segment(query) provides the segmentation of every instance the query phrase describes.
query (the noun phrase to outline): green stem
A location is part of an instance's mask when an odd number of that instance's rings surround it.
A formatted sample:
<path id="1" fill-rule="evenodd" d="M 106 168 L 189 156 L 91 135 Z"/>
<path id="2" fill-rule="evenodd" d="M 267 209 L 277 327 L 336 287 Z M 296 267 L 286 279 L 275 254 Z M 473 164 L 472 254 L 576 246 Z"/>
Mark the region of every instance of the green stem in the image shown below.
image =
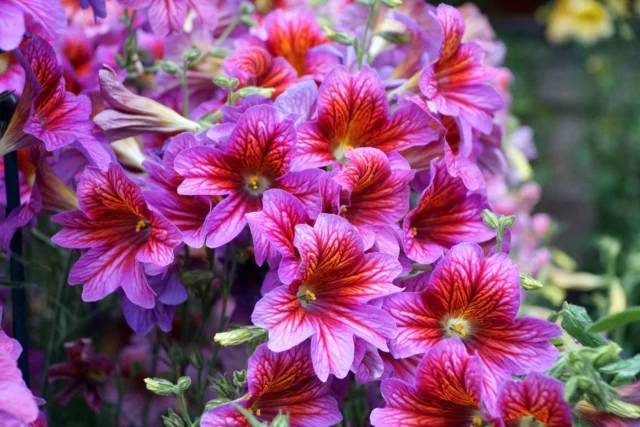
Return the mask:
<path id="1" fill-rule="evenodd" d="M 185 62 L 183 66 L 182 74 L 180 79 L 183 90 L 183 116 L 188 119 L 189 117 L 189 102 L 188 85 L 187 78 L 188 64 Z"/>
<path id="2" fill-rule="evenodd" d="M 158 357 L 159 349 L 159 345 L 156 339 L 154 343 L 152 351 L 153 352 L 152 356 L 151 377 L 155 377 L 156 376 Z M 143 409 L 142 420 L 142 425 L 145 427 L 148 425 L 149 414 L 150 410 L 151 398 L 152 397 L 149 392 L 146 396 L 145 404 Z M 159 337 L 156 338 L 159 339 Z"/>
<path id="3" fill-rule="evenodd" d="M 233 17 L 229 24 L 225 29 L 218 39 L 215 42 L 212 47 L 213 48 L 218 48 L 222 44 L 235 28 L 239 22 L 239 18 L 237 17 Z"/>
<path id="4" fill-rule="evenodd" d="M 182 392 L 178 394 L 178 398 L 180 402 L 181 408 L 181 414 L 184 421 L 187 427 L 193 427 L 193 424 L 190 419 L 187 408 L 185 396 L 184 398 L 184 392 Z"/>
<path id="5" fill-rule="evenodd" d="M 58 286 L 56 299 L 57 303 L 55 307 L 54 316 L 48 343 L 45 363 L 44 368 L 44 378 L 41 390 L 40 395 L 44 397 L 48 386 L 48 372 L 54 349 L 56 330 L 61 316 L 64 294 L 67 284 L 67 277 L 72 265 L 73 257 L 73 251 L 69 251 L 69 252 L 63 273 L 59 281 Z"/>
<path id="6" fill-rule="evenodd" d="M 358 50 L 357 54 L 358 64 L 358 69 L 362 68 L 364 56 L 368 49 L 368 42 L 369 32 L 371 28 L 376 15 L 377 9 L 377 0 L 370 6 L 369 11 L 362 41 L 361 46 Z"/>

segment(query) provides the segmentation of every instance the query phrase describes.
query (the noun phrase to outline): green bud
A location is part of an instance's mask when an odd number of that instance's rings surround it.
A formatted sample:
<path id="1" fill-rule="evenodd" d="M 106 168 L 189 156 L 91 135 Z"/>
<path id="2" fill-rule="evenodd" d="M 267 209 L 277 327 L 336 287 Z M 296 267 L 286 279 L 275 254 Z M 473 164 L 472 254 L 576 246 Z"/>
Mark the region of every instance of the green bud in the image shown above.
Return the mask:
<path id="1" fill-rule="evenodd" d="M 233 376 L 233 383 L 237 388 L 241 389 L 244 384 L 246 380 L 247 375 L 247 371 L 245 370 L 241 370 L 239 371 L 234 371 Z"/>
<path id="2" fill-rule="evenodd" d="M 246 26 L 250 28 L 258 26 L 257 25 L 257 23 L 251 16 L 247 15 L 241 15 L 239 18 L 240 22 Z"/>
<path id="3" fill-rule="evenodd" d="M 402 5 L 402 0 L 380 0 L 382 4 L 386 5 L 387 7 L 394 8 L 399 6 Z"/>
<path id="4" fill-rule="evenodd" d="M 499 226 L 499 222 L 498 218 L 495 213 L 485 208 L 482 212 L 482 218 L 484 223 L 490 228 L 496 230 L 498 230 Z"/>
<path id="5" fill-rule="evenodd" d="M 512 226 L 515 220 L 515 216 L 513 215 L 509 216 L 502 216 L 500 219 L 501 224 L 503 228 L 504 229 L 505 229 Z"/>
<path id="6" fill-rule="evenodd" d="M 376 34 L 390 43 L 399 45 L 403 45 L 411 43 L 411 36 L 407 34 L 399 32 L 391 31 L 382 31 Z"/>
<path id="7" fill-rule="evenodd" d="M 173 410 L 174 409 L 169 408 L 167 416 L 162 416 L 163 421 L 166 427 L 184 427 L 184 424 L 182 420 Z"/>
<path id="8" fill-rule="evenodd" d="M 223 346 L 233 346 L 242 344 L 264 335 L 268 332 L 263 328 L 251 326 L 241 328 L 232 330 L 227 332 L 217 333 L 214 337 L 215 342 Z"/>
<path id="9" fill-rule="evenodd" d="M 228 50 L 223 48 L 212 48 L 207 52 L 209 56 L 212 56 L 218 58 L 226 58 L 229 54 Z"/>
<path id="10" fill-rule="evenodd" d="M 167 73 L 171 74 L 175 74 L 179 72 L 180 72 L 180 67 L 176 64 L 174 62 L 168 61 L 160 61 L 159 64 L 161 70 Z"/>
<path id="11" fill-rule="evenodd" d="M 221 74 L 219 75 L 214 76 L 213 81 L 214 84 L 220 87 L 229 88 L 231 80 L 228 76 L 222 75 Z"/>
<path id="12" fill-rule="evenodd" d="M 328 38 L 333 41 L 346 46 L 351 46 L 355 43 L 357 39 L 352 35 L 346 32 L 336 31 L 330 28 L 325 28 L 325 33 Z"/>
<path id="13" fill-rule="evenodd" d="M 224 398 L 217 398 L 207 402 L 205 406 L 205 411 L 208 411 L 218 406 L 222 405 L 231 401 L 230 399 Z"/>
<path id="14" fill-rule="evenodd" d="M 210 388 L 217 393 L 218 396 L 232 400 L 234 398 L 235 390 L 228 377 L 224 374 L 220 374 L 217 378 L 210 378 Z"/>
<path id="15" fill-rule="evenodd" d="M 195 61 L 201 54 L 200 50 L 196 48 L 192 48 L 184 52 L 183 56 L 183 60 L 187 63 L 189 63 Z"/>
<path id="16" fill-rule="evenodd" d="M 237 97 L 245 98 L 251 95 L 257 94 L 265 97 L 270 98 L 275 91 L 275 88 L 263 88 L 252 86 L 248 86 L 240 89 L 236 92 Z"/>
<path id="17" fill-rule="evenodd" d="M 356 0 L 356 3 L 361 4 L 367 6 L 373 6 L 374 3 L 375 5 L 376 0 Z"/>
<path id="18" fill-rule="evenodd" d="M 616 399 L 614 399 L 607 402 L 605 406 L 605 411 L 616 416 L 627 419 L 640 419 L 640 406 L 626 402 Z"/>
<path id="19" fill-rule="evenodd" d="M 190 386 L 191 384 L 191 378 L 188 376 L 184 376 L 179 378 L 177 383 L 176 388 L 178 391 L 178 393 L 186 391 Z"/>
<path id="20" fill-rule="evenodd" d="M 159 378 L 145 378 L 144 380 L 146 384 L 147 389 L 155 394 L 160 395 L 166 396 L 174 394 L 174 384 L 167 380 Z"/>
<path id="21" fill-rule="evenodd" d="M 275 417 L 270 425 L 270 427 L 289 427 L 290 425 L 290 419 L 289 414 L 284 414 L 280 411 L 276 417 Z"/>
<path id="22" fill-rule="evenodd" d="M 611 342 L 604 346 L 595 349 L 595 354 L 591 356 L 592 363 L 595 368 L 600 368 L 609 364 L 617 360 L 619 355 L 622 351 L 622 349 L 619 345 L 614 342 Z"/>
<path id="23" fill-rule="evenodd" d="M 520 273 L 520 285 L 523 289 L 528 290 L 538 290 L 542 288 L 543 284 L 539 281 L 528 274 L 526 273 Z"/>
<path id="24" fill-rule="evenodd" d="M 240 13 L 243 14 L 250 14 L 254 12 L 255 11 L 255 7 L 253 4 L 245 2 L 243 2 L 240 6 Z"/>
<path id="25" fill-rule="evenodd" d="M 203 358 L 202 354 L 199 349 L 193 349 L 189 354 L 189 358 L 191 363 L 195 369 L 199 370 L 202 369 L 203 363 Z"/>

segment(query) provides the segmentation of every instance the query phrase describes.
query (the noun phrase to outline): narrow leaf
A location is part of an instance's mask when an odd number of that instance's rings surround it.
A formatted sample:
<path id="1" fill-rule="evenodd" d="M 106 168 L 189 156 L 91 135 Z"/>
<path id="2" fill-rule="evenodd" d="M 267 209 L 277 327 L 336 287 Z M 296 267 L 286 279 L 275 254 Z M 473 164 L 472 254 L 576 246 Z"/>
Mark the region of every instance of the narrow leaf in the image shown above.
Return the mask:
<path id="1" fill-rule="evenodd" d="M 605 331 L 634 322 L 640 321 L 640 305 L 635 307 L 631 307 L 622 312 L 613 314 L 602 318 L 589 327 L 589 332 L 598 332 Z"/>

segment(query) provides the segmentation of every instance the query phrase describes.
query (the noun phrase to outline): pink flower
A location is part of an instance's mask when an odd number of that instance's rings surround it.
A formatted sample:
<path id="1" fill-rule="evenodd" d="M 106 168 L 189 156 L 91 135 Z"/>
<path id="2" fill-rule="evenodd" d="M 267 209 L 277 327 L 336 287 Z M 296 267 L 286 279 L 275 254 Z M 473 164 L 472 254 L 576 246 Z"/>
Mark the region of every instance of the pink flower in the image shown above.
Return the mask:
<path id="1" fill-rule="evenodd" d="M 111 359 L 106 356 L 93 354 L 93 347 L 90 339 L 83 338 L 69 343 L 65 343 L 65 350 L 69 361 L 53 365 L 49 369 L 49 381 L 54 382 L 61 380 L 67 380 L 68 384 L 55 398 L 57 403 L 66 406 L 77 393 L 82 392 L 86 402 L 94 412 L 99 412 L 101 408 L 102 396 L 102 389 L 114 368 L 114 364 Z"/>
<path id="2" fill-rule="evenodd" d="M 249 360 L 247 375 L 248 381 L 248 393 L 234 403 L 249 410 L 259 421 L 270 422 L 281 412 L 290 414 L 290 427 L 328 427 L 340 422 L 342 418 L 336 400 L 331 394 L 330 382 L 323 383 L 315 376 L 309 354 L 309 345 L 305 343 L 286 351 L 275 353 L 269 350 L 265 344 L 259 346 Z M 250 427 L 249 422 L 230 402 L 204 413 L 201 422 L 202 427 Z"/>
<path id="3" fill-rule="evenodd" d="M 51 41 L 55 40 L 57 36 L 61 35 L 66 28 L 66 16 L 60 0 L 0 0 L 0 9 L 2 12 L 0 15 L 0 50 L 9 51 L 18 48 L 23 38 L 29 18 L 36 25 L 38 33 L 44 36 Z"/>
<path id="4" fill-rule="evenodd" d="M 470 352 L 477 352 L 485 367 L 484 391 L 488 408 L 494 408 L 499 383 L 514 375 L 525 375 L 532 371 L 543 371 L 550 368 L 557 358 L 558 351 L 548 340 L 561 334 L 560 329 L 552 323 L 539 319 L 527 317 L 516 318 L 520 301 L 519 272 L 517 266 L 504 254 L 493 255 L 485 259 L 482 249 L 475 244 L 463 243 L 452 248 L 442 261 L 438 263 L 431 276 L 426 290 L 391 296 L 385 300 L 384 307 L 395 320 L 399 331 L 397 337 L 390 344 L 391 353 L 396 357 L 405 357 L 426 352 L 442 340 L 460 340 Z"/>
<path id="5" fill-rule="evenodd" d="M 271 188 L 280 188 L 296 196 L 306 205 L 312 207 L 318 204 L 319 198 L 317 190 L 317 170 L 290 173 L 290 166 L 293 155 L 296 139 L 293 123 L 289 120 L 280 120 L 276 108 L 266 105 L 259 105 L 248 109 L 240 119 L 225 144 L 225 151 L 209 146 L 200 146 L 191 148 L 178 155 L 174 163 L 176 171 L 183 176 L 184 180 L 178 188 L 178 193 L 185 195 L 218 196 L 228 196 L 212 209 L 210 229 L 206 243 L 210 247 L 218 247 L 227 243 L 237 236 L 246 224 L 245 214 L 262 210 L 262 193 Z"/>
<path id="6" fill-rule="evenodd" d="M 344 219 L 330 214 L 320 214 L 313 227 L 303 224 L 296 226 L 295 245 L 300 255 L 300 265 L 291 284 L 278 287 L 267 294 L 257 303 L 252 316 L 253 323 L 269 330 L 269 348 L 274 351 L 286 351 L 311 337 L 311 359 L 316 373 L 322 381 L 326 381 L 330 373 L 341 379 L 347 375 L 354 359 L 354 336 L 362 339 L 387 352 L 387 340 L 395 337 L 396 329 L 390 317 L 383 310 L 367 303 L 373 299 L 401 291 L 391 283 L 400 274 L 401 266 L 394 257 L 381 253 L 365 254 L 362 240 L 357 231 Z"/>
<path id="7" fill-rule="evenodd" d="M 182 32 L 189 9 L 193 11 L 200 20 L 202 25 L 212 29 L 216 25 L 218 18 L 218 11 L 214 2 L 207 0 L 118 0 L 119 3 L 126 8 L 135 9 L 146 9 L 149 23 L 155 34 L 159 36 L 165 36 L 173 32 Z"/>
<path id="8" fill-rule="evenodd" d="M 12 119 L 0 143 L 0 154 L 4 154 L 42 142 L 48 151 L 53 151 L 77 142 L 82 150 L 98 167 L 106 167 L 110 159 L 109 154 L 93 134 L 94 125 L 91 119 L 91 102 L 85 95 L 77 96 L 65 90 L 65 82 L 53 48 L 39 36 L 33 36 L 27 45 L 14 52 L 18 60 L 25 70 L 26 78 L 24 90 Z"/>
<path id="9" fill-rule="evenodd" d="M 316 121 L 302 123 L 298 129 L 298 145 L 293 167 L 298 170 L 329 165 L 337 161 L 344 161 L 346 151 L 361 147 L 369 147 L 376 148 L 386 153 L 418 145 L 425 145 L 437 139 L 438 135 L 430 127 L 430 116 L 418 107 L 410 104 L 400 108 L 390 115 L 386 93 L 377 74 L 369 68 L 365 68 L 356 75 L 351 75 L 344 67 L 340 66 L 326 76 L 319 90 L 318 97 L 318 113 Z"/>
<path id="10" fill-rule="evenodd" d="M 53 221 L 63 225 L 63 229 L 52 238 L 53 242 L 63 247 L 89 249 L 72 268 L 69 277 L 69 284 L 84 284 L 82 297 L 84 301 L 98 301 L 121 287 L 131 302 L 144 308 L 153 308 L 155 304 L 154 293 L 144 274 L 144 262 L 166 267 L 173 259 L 173 249 L 182 242 L 181 232 L 163 216 L 149 208 L 140 188 L 126 176 L 121 166 L 111 162 L 107 171 L 89 167 L 84 171 L 77 190 L 80 210 L 62 213 L 52 217 Z"/>
<path id="11" fill-rule="evenodd" d="M 573 425 L 570 405 L 565 401 L 562 381 L 533 371 L 524 381 L 507 381 L 500 390 L 498 401 L 498 415 L 507 427 L 518 426 L 535 421 L 549 427 L 569 427 Z"/>
<path id="12" fill-rule="evenodd" d="M 460 427 L 481 426 L 483 419 L 490 419 L 490 416 L 485 416 L 482 411 L 482 363 L 477 355 L 469 355 L 463 345 L 455 341 L 446 341 L 440 343 L 428 352 L 418 366 L 415 375 L 415 386 L 398 379 L 387 379 L 382 382 L 381 391 L 387 406 L 382 408 L 374 409 L 371 415 L 371 424 L 376 427 L 416 427 L 420 426 L 441 427 Z"/>
<path id="13" fill-rule="evenodd" d="M 437 9 L 437 16 L 443 28 L 443 42 L 438 60 L 431 66 L 425 69 L 420 77 L 419 85 L 422 92 L 426 97 L 431 110 L 448 116 L 460 117 L 464 122 L 484 133 L 490 133 L 492 125 L 492 114 L 502 108 L 503 100 L 495 90 L 486 83 L 495 78 L 496 74 L 494 70 L 482 64 L 484 53 L 481 47 L 473 42 L 461 43 L 466 25 L 459 11 L 452 6 L 440 4 Z"/>
<path id="14" fill-rule="evenodd" d="M 453 177 L 448 173 L 445 163 L 433 161 L 431 167 L 430 183 L 421 196 L 416 208 L 405 217 L 403 227 L 404 250 L 409 258 L 424 265 L 434 262 L 450 248 L 458 243 L 467 242 L 479 243 L 489 240 L 496 234 L 482 222 L 481 211 L 489 206 L 485 196 L 481 193 L 473 193 L 466 188 L 462 179 Z"/>

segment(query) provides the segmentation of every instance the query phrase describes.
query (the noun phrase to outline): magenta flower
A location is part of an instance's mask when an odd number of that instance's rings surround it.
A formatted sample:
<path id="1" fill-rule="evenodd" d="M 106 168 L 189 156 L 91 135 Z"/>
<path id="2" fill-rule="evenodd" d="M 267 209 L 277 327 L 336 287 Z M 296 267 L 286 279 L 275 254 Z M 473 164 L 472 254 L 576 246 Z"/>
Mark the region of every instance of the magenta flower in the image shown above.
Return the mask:
<path id="1" fill-rule="evenodd" d="M 507 381 L 500 390 L 498 401 L 498 415 L 507 427 L 515 427 L 530 424 L 537 422 L 549 427 L 569 427 L 573 426 L 570 406 L 564 400 L 563 382 L 533 371 L 524 381 Z"/>
<path id="2" fill-rule="evenodd" d="M 419 83 L 421 91 L 427 97 L 430 110 L 449 116 L 460 117 L 464 122 L 484 133 L 490 133 L 493 121 L 492 114 L 503 107 L 503 101 L 497 91 L 486 83 L 495 78 L 496 74 L 494 69 L 483 65 L 484 52 L 481 46 L 473 42 L 461 43 L 465 29 L 465 23 L 459 11 L 452 6 L 440 4 L 437 9 L 437 16 L 443 29 L 443 41 L 438 60 L 431 66 L 425 69 L 420 77 Z"/>
<path id="3" fill-rule="evenodd" d="M 121 287 L 131 302 L 144 308 L 153 308 L 155 304 L 155 295 L 144 274 L 144 262 L 166 267 L 174 258 L 173 249 L 183 241 L 179 230 L 163 216 L 149 208 L 140 188 L 126 176 L 121 166 L 111 162 L 107 171 L 89 167 L 84 171 L 77 190 L 80 210 L 61 213 L 52 217 L 53 221 L 62 225 L 63 229 L 51 238 L 53 242 L 63 247 L 89 249 L 72 268 L 69 277 L 69 284 L 83 284 L 83 301 L 98 301 Z"/>
<path id="4" fill-rule="evenodd" d="M 397 225 L 407 212 L 409 208 L 410 191 L 408 183 L 413 179 L 414 173 L 404 159 L 395 153 L 389 157 L 379 150 L 374 148 L 358 148 L 344 153 L 349 163 L 332 178 L 342 187 L 340 215 L 348 220 L 359 232 L 363 239 L 365 249 L 371 248 L 379 234 L 388 229 L 399 229 Z"/>
<path id="5" fill-rule="evenodd" d="M 466 187 L 462 179 L 453 177 L 449 174 L 443 161 L 437 162 L 433 161 L 431 167 L 431 175 L 429 184 L 422 194 L 416 208 L 409 213 L 404 220 L 403 227 L 404 250 L 410 259 L 423 264 L 433 263 L 450 248 L 458 243 L 467 242 L 479 243 L 489 240 L 496 234 L 483 223 L 481 215 L 482 210 L 489 207 L 484 193 L 472 193 Z"/>
<path id="6" fill-rule="evenodd" d="M 336 399 L 332 396 L 330 382 L 323 383 L 315 375 L 310 358 L 309 345 L 305 343 L 283 352 L 275 353 L 269 350 L 265 344 L 259 346 L 249 360 L 247 373 L 248 383 L 248 393 L 234 402 L 247 409 L 260 421 L 271 422 L 280 412 L 290 414 L 290 427 L 328 427 L 340 422 L 342 418 Z M 204 427 L 250 427 L 249 422 L 230 402 L 210 410 L 203 415 L 200 425 Z"/>
<path id="7" fill-rule="evenodd" d="M 356 229 L 344 219 L 334 215 L 320 214 L 313 227 L 303 224 L 296 226 L 295 245 L 300 255 L 300 265 L 291 284 L 278 287 L 267 294 L 257 303 L 252 316 L 253 323 L 269 330 L 269 348 L 274 351 L 286 351 L 311 337 L 311 359 L 316 373 L 322 381 L 326 381 L 330 373 L 341 379 L 346 376 L 354 360 L 354 337 L 360 337 L 380 350 L 388 351 L 387 340 L 395 337 L 396 329 L 392 320 L 382 309 L 368 304 L 370 300 L 401 291 L 391 283 L 401 273 L 401 266 L 394 257 L 381 253 L 364 254 L 364 245 Z"/>
<path id="8" fill-rule="evenodd" d="M 193 11 L 200 20 L 201 24 L 209 28 L 214 28 L 218 19 L 218 11 L 215 2 L 208 0 L 118 0 L 119 3 L 126 8 L 135 9 L 146 9 L 149 23 L 154 33 L 158 36 L 164 36 L 175 32 L 179 33 L 184 31 L 183 30 L 189 9 Z"/>
<path id="9" fill-rule="evenodd" d="M 95 413 L 100 411 L 102 399 L 102 389 L 114 368 L 114 364 L 108 356 L 94 354 L 91 339 L 83 338 L 64 345 L 68 360 L 67 362 L 52 365 L 49 369 L 49 382 L 55 382 L 62 380 L 67 380 L 69 384 L 54 398 L 57 403 L 66 406 L 76 394 L 82 392 L 86 402 Z"/>
<path id="10" fill-rule="evenodd" d="M 22 426 L 37 420 L 39 414 L 37 402 L 29 389 L 22 379 L 22 375 L 17 365 L 17 360 L 22 351 L 20 344 L 15 340 L 7 336 L 4 331 L 0 330 L 0 420 L 7 423 L 6 425 L 13 426 Z M 2 306 L 0 303 L 0 322 L 2 318 Z"/>
<path id="11" fill-rule="evenodd" d="M 44 35 L 50 40 L 55 40 L 57 36 L 61 35 L 66 28 L 66 17 L 64 9 L 60 1 L 42 0 L 0 0 L 0 9 L 2 12 L 0 15 L 0 50 L 5 51 L 9 51 L 18 48 L 22 40 L 29 20 L 37 25 L 38 33 Z"/>
<path id="12" fill-rule="evenodd" d="M 56 55 L 52 47 L 40 37 L 34 35 L 27 45 L 13 52 L 25 70 L 25 87 L 16 110 L 0 143 L 0 155 L 31 146 L 42 142 L 48 151 L 53 151 L 77 142 L 84 153 L 99 167 L 106 167 L 110 159 L 110 155 L 93 134 L 94 125 L 91 119 L 91 103 L 88 97 L 81 95 L 77 96 L 66 90 L 61 68 L 58 64 Z"/>
<path id="13" fill-rule="evenodd" d="M 415 386 L 398 379 L 387 379 L 382 382 L 381 391 L 387 406 L 382 408 L 374 409 L 371 415 L 371 424 L 376 427 L 416 427 L 420 426 L 441 427 L 466 427 L 483 426 L 483 419 L 490 419 L 490 416 L 485 416 L 482 411 L 482 363 L 477 355 L 469 355 L 464 346 L 458 342 L 450 340 L 440 343 L 428 352 L 418 366 L 415 375 Z"/>
<path id="14" fill-rule="evenodd" d="M 317 187 L 317 170 L 289 173 L 296 140 L 296 134 L 292 121 L 278 119 L 278 112 L 273 106 L 259 105 L 248 109 L 239 120 L 225 145 L 225 151 L 209 146 L 199 146 L 188 149 L 178 155 L 174 163 L 176 171 L 185 178 L 178 188 L 179 194 L 187 195 L 218 196 L 228 196 L 214 207 L 211 214 L 211 223 L 206 245 L 210 247 L 218 247 L 227 243 L 237 236 L 246 224 L 245 214 L 262 210 L 262 193 L 271 188 L 280 188 L 296 196 L 307 206 L 312 207 L 318 204 L 319 198 Z"/>
<path id="15" fill-rule="evenodd" d="M 418 145 L 425 145 L 437 139 L 438 135 L 430 126 L 430 116 L 417 106 L 412 104 L 407 104 L 389 115 L 389 108 L 385 90 L 377 74 L 367 67 L 355 75 L 351 75 L 344 67 L 340 66 L 327 75 L 318 92 L 318 112 L 316 121 L 302 123 L 298 129 L 298 145 L 293 167 L 298 170 L 313 167 L 327 166 L 337 161 L 344 161 L 346 151 L 361 147 L 369 147 L 376 148 L 386 153 Z"/>
<path id="16" fill-rule="evenodd" d="M 175 158 L 186 149 L 200 145 L 195 136 L 189 133 L 183 133 L 169 140 L 162 159 L 162 164 L 151 161 L 144 161 L 143 165 L 150 175 L 148 182 L 154 191 L 145 191 L 144 195 L 149 204 L 182 231 L 184 242 L 191 247 L 198 248 L 203 246 L 210 227 L 209 215 L 213 206 L 219 201 L 203 196 L 186 196 L 178 194 L 177 190 L 179 185 L 183 182 L 184 178 L 175 172 L 174 167 Z"/>
<path id="17" fill-rule="evenodd" d="M 442 340 L 460 340 L 471 353 L 476 351 L 485 366 L 484 391 L 489 409 L 495 405 L 498 383 L 512 375 L 525 375 L 532 371 L 545 371 L 557 360 L 558 351 L 548 340 L 561 334 L 560 328 L 552 323 L 539 319 L 527 317 L 516 318 L 520 302 L 519 272 L 517 266 L 504 254 L 493 255 L 485 259 L 482 249 L 475 244 L 463 243 L 452 248 L 432 273 L 426 290 L 391 296 L 385 300 L 384 307 L 396 322 L 399 331 L 397 337 L 391 341 L 390 348 L 394 357 L 405 357 L 426 352 Z"/>

